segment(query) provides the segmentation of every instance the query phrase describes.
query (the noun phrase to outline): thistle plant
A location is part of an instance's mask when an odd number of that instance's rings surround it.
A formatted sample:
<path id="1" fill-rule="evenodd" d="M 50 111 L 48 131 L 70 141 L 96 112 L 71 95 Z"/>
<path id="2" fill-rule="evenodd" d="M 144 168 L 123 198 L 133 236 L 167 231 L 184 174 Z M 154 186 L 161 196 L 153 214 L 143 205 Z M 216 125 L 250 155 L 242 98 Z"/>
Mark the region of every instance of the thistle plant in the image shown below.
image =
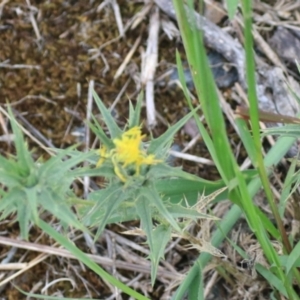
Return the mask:
<path id="1" fill-rule="evenodd" d="M 109 131 L 108 137 L 93 116 L 94 122 L 90 126 L 101 142 L 101 146 L 98 152 L 98 158 L 95 162 L 96 167 L 90 171 L 89 175 L 105 177 L 106 181 L 106 187 L 90 193 L 86 204 L 81 206 L 79 210 L 85 225 L 97 228 L 95 239 L 99 237 L 106 224 L 117 222 L 140 219 L 142 232 L 147 236 L 147 240 L 150 250 L 152 284 L 154 283 L 160 258 L 163 257 L 164 250 L 173 233 L 186 237 L 185 230 L 191 221 L 201 218 L 213 218 L 182 202 L 172 202 L 168 196 L 159 189 L 157 183 L 163 181 L 167 184 L 174 179 L 186 180 L 186 182 L 203 183 L 202 179 L 167 164 L 168 152 L 172 143 L 174 135 L 192 115 L 192 112 L 172 126 L 162 135 L 145 143 L 146 136 L 142 134 L 140 119 L 142 96 L 141 94 L 135 107 L 130 103 L 128 123 L 124 130 L 120 129 L 111 115 L 110 111 L 106 108 L 95 92 L 94 95 L 95 100 Z M 185 187 L 180 191 L 184 196 Z"/>
<path id="2" fill-rule="evenodd" d="M 20 128 L 9 108 L 9 114 L 11 126 L 14 134 L 14 139 L 16 151 L 16 155 L 6 158 L 0 155 L 0 180 L 1 184 L 0 193 L 0 220 L 4 219 L 11 214 L 15 214 L 20 227 L 20 234 L 22 238 L 28 239 L 29 229 L 30 224 L 40 225 L 40 214 L 47 211 L 57 218 L 64 228 L 68 226 L 73 226 L 81 230 L 85 230 L 84 226 L 79 222 L 76 216 L 71 210 L 72 200 L 74 196 L 70 186 L 75 178 L 71 169 L 87 158 L 90 154 L 83 154 L 75 151 L 72 158 L 67 156 L 70 151 L 70 149 L 60 151 L 57 155 L 51 158 L 46 162 L 35 162 L 25 142 Z"/>

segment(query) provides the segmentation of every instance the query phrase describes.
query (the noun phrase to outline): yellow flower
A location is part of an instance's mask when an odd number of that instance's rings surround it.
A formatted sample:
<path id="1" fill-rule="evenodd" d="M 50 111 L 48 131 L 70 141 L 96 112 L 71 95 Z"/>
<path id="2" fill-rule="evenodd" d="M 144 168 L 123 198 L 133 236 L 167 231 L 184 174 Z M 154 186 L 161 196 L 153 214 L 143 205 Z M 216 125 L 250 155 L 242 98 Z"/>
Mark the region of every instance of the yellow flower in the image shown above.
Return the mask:
<path id="1" fill-rule="evenodd" d="M 146 136 L 141 134 L 141 129 L 139 126 L 135 126 L 122 134 L 122 136 L 113 140 L 114 146 L 116 147 L 109 152 L 103 146 L 100 150 L 100 155 L 101 157 L 97 164 L 99 167 L 104 161 L 104 160 L 110 157 L 113 164 L 116 175 L 120 178 L 122 182 L 126 182 L 126 178 L 124 174 L 126 174 L 125 168 L 130 165 L 135 165 L 135 175 L 139 175 L 141 165 L 152 165 L 160 162 L 160 160 L 155 159 L 155 155 L 147 155 L 146 151 L 142 147 L 142 139 Z"/>
<path id="2" fill-rule="evenodd" d="M 109 157 L 109 154 L 105 146 L 102 146 L 99 151 L 100 153 L 100 158 L 96 165 L 96 167 L 98 167 L 102 165 L 104 163 L 105 159 Z"/>

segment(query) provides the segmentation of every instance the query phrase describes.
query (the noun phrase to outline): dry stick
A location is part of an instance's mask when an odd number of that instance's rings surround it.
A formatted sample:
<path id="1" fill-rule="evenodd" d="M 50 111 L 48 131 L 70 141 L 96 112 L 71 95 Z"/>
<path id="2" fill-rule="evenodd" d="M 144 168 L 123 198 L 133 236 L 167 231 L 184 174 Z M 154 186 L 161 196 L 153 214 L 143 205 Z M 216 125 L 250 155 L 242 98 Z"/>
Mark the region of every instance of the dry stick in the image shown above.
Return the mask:
<path id="1" fill-rule="evenodd" d="M 86 153 L 89 151 L 90 139 L 90 130 L 88 124 L 91 118 L 92 107 L 93 101 L 93 93 L 92 95 L 94 88 L 94 80 L 91 80 L 89 83 L 88 95 L 87 106 L 86 116 L 85 133 L 85 151 Z M 88 176 L 84 176 L 84 198 L 86 199 L 88 195 L 89 189 L 89 182 L 90 184 L 89 178 Z M 85 160 L 84 165 L 84 167 L 87 167 L 88 164 Z"/>
<path id="2" fill-rule="evenodd" d="M 37 41 L 40 41 L 42 39 L 39 29 L 37 25 L 37 23 L 33 14 L 31 6 L 32 6 L 30 2 L 30 0 L 26 0 L 26 2 L 30 10 L 30 20 L 36 36 L 37 37 Z"/>
<path id="3" fill-rule="evenodd" d="M 123 37 L 124 35 L 124 28 L 121 15 L 119 6 L 116 0 L 111 0 L 111 5 L 113 9 L 115 16 L 116 21 L 119 32 L 120 37 Z"/>
<path id="4" fill-rule="evenodd" d="M 27 242 L 4 237 L 0 237 L 0 244 L 4 245 L 13 246 L 20 248 L 45 253 L 41 255 L 54 255 L 74 259 L 78 259 L 67 250 L 59 248 L 48 246 Z M 88 257 L 93 261 L 102 265 L 106 267 L 112 267 L 115 262 L 117 268 L 132 271 L 140 272 L 146 274 L 150 274 L 151 270 L 150 267 L 150 263 L 145 259 L 144 261 L 140 260 L 139 264 L 130 263 L 117 260 L 115 261 L 106 257 L 100 256 L 98 255 L 84 254 Z M 184 278 L 185 275 L 179 273 L 169 272 L 165 271 L 163 268 L 159 267 L 158 271 L 158 275 L 162 276 L 167 278 L 180 280 Z M 39 256 L 27 265 L 27 269 L 28 269 L 39 262 L 45 259 Z M 0 286 L 10 281 L 12 278 L 6 278 L 5 280 L 0 282 Z M 40 260 L 37 262 L 35 261 Z"/>
<path id="5" fill-rule="evenodd" d="M 50 150 L 50 149 L 46 147 L 37 139 L 27 130 L 22 126 L 18 123 L 17 124 L 22 131 L 29 137 L 38 145 L 45 151 L 51 155 L 52 157 L 54 154 L 54 152 Z M 38 135 L 45 143 L 51 145 L 54 147 L 44 136 L 33 127 L 32 127 L 34 130 L 34 134 Z M 0 106 L 0 110 L 9 120 L 10 118 L 10 117 L 6 111 Z M 31 127 L 32 125 L 28 123 L 26 119 L 21 116 L 18 112 L 14 111 L 23 122 L 25 122 L 26 121 Z"/>
<path id="6" fill-rule="evenodd" d="M 114 76 L 114 79 L 117 79 L 123 72 L 130 61 L 132 57 L 135 52 L 141 41 L 141 34 L 136 40 L 134 44 L 128 53 L 120 66 L 116 72 Z"/>
<path id="7" fill-rule="evenodd" d="M 169 154 L 170 154 L 178 158 L 183 158 L 181 159 L 192 161 L 196 163 L 200 163 L 201 164 L 214 166 L 216 164 L 213 161 L 208 159 L 204 158 L 189 154 L 176 151 L 172 150 L 169 150 Z"/>
<path id="8" fill-rule="evenodd" d="M 239 42 L 235 40 L 227 33 L 222 30 L 216 25 L 200 15 L 186 7 L 187 13 L 189 15 L 193 13 L 195 17 L 197 27 L 199 30 L 203 30 L 204 41 L 207 46 L 215 50 L 223 55 L 228 61 L 233 63 L 237 70 L 239 77 L 239 81 L 244 88 L 246 85 L 244 70 L 245 70 L 245 58 L 244 51 L 242 47 Z M 177 21 L 176 13 L 173 5 L 172 0 L 154 0 L 157 6 L 168 15 L 168 16 Z"/>
<path id="9" fill-rule="evenodd" d="M 132 25 L 131 24 L 131 29 L 134 29 L 143 21 L 150 11 L 153 5 L 153 3 L 151 2 L 146 4 L 145 4 L 143 8 L 133 17 L 131 21 Z"/>
<path id="10" fill-rule="evenodd" d="M 124 35 L 128 30 L 129 28 L 133 29 L 143 21 L 144 19 L 148 14 L 150 10 L 153 5 L 151 2 L 150 4 L 146 4 L 141 10 L 141 11 L 134 15 L 126 24 L 124 28 Z M 91 49 L 87 52 L 92 53 L 96 53 L 88 60 L 93 60 L 98 58 L 98 57 L 102 55 L 101 50 L 110 45 L 114 43 L 119 41 L 122 37 L 123 36 L 119 36 L 117 37 L 112 39 L 102 44 L 99 48 L 95 49 Z M 100 10 L 97 9 L 97 13 L 98 12 L 107 4 L 105 1 L 99 5 Z"/>
<path id="11" fill-rule="evenodd" d="M 155 72 L 157 67 L 158 55 L 158 50 L 159 28 L 160 23 L 159 16 L 159 11 L 157 7 L 155 7 L 150 17 L 149 32 L 147 43 L 147 48 L 146 53 L 142 60 L 142 66 L 141 83 L 145 86 L 146 92 L 146 98 L 147 120 L 147 124 L 149 128 L 153 128 L 156 124 L 155 110 L 154 95 L 154 80 Z"/>
<path id="12" fill-rule="evenodd" d="M 207 283 L 205 287 L 204 294 L 204 299 L 206 299 L 216 283 L 216 282 L 218 279 L 218 275 L 219 275 L 217 271 L 214 271 L 213 274 L 210 279 Z"/>
<path id="13" fill-rule="evenodd" d="M 54 105 L 56 105 L 58 104 L 54 101 L 42 95 L 26 95 L 25 97 L 21 98 L 21 99 L 9 104 L 10 107 L 15 106 L 20 104 L 27 100 L 33 99 L 34 100 L 39 99 L 44 101 L 48 103 L 50 103 Z"/>
<path id="14" fill-rule="evenodd" d="M 128 78 L 128 79 L 123 86 L 115 99 L 110 108 L 110 111 L 114 111 L 113 110 L 117 104 L 120 100 L 122 96 L 125 92 L 131 80 L 131 78 Z"/>
<path id="15" fill-rule="evenodd" d="M 38 69 L 38 70 L 42 68 L 38 65 L 34 65 L 18 64 L 9 64 L 5 62 L 1 63 L 0 64 L 0 68 L 17 69 Z"/>
<path id="16" fill-rule="evenodd" d="M 122 249 L 126 246 L 144 254 L 145 254 L 147 258 L 150 254 L 149 249 L 144 248 L 136 243 L 121 236 L 120 235 L 108 230 L 106 230 L 104 231 L 113 237 L 114 237 L 115 241 L 118 242 L 118 243 Z M 161 263 L 172 272 L 175 272 L 176 274 L 176 271 L 172 265 L 171 265 L 166 261 L 162 261 Z M 136 260 L 139 260 L 140 258 L 141 257 L 137 257 Z M 165 254 L 167 253 L 165 250 Z M 136 261 L 135 261 L 136 263 L 138 262 Z"/>
<path id="17" fill-rule="evenodd" d="M 90 131 L 89 126 L 88 124 L 91 118 L 93 99 L 94 81 L 95 80 L 91 80 L 89 83 L 88 95 L 87 106 L 87 112 L 85 130 L 85 152 L 89 152 L 90 138 Z M 97 250 L 90 235 L 88 233 L 84 232 L 83 234 L 86 242 L 92 253 L 97 253 Z M 83 179 L 84 185 L 84 198 L 87 199 L 89 191 L 90 183 L 90 177 L 88 176 L 84 176 L 84 181 Z M 88 163 L 86 160 L 84 163 L 84 167 L 88 167 Z"/>

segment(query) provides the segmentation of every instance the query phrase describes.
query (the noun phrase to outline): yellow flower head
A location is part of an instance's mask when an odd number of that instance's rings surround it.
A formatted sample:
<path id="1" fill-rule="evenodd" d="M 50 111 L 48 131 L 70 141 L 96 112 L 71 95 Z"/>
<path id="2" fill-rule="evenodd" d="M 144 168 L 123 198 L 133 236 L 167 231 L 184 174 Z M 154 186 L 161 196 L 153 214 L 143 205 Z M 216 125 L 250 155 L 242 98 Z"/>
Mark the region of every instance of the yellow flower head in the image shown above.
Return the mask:
<path id="1" fill-rule="evenodd" d="M 147 155 L 146 151 L 142 147 L 142 139 L 146 136 L 141 134 L 141 129 L 139 126 L 135 126 L 122 134 L 122 136 L 113 140 L 115 147 L 108 153 L 105 147 L 100 149 L 100 155 L 101 157 L 97 165 L 98 166 L 102 164 L 106 158 L 111 157 L 115 172 L 118 177 L 124 182 L 126 181 L 126 177 L 123 175 L 126 167 L 130 165 L 135 165 L 135 175 L 139 175 L 141 165 L 152 165 L 161 161 L 156 159 L 155 159 L 154 155 Z"/>

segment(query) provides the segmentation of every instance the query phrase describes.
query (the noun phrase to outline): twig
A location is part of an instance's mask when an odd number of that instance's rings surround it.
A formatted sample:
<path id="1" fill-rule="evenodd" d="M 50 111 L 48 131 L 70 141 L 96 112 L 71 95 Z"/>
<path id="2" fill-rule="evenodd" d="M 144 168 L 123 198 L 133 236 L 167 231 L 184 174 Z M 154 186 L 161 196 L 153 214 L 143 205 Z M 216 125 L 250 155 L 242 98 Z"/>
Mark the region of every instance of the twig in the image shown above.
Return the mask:
<path id="1" fill-rule="evenodd" d="M 142 84 L 146 87 L 146 97 L 147 119 L 148 127 L 153 128 L 156 124 L 155 110 L 154 95 L 154 77 L 157 66 L 158 56 L 158 49 L 159 27 L 159 11 L 157 7 L 155 7 L 150 17 L 149 34 L 147 44 L 147 48 L 146 53 L 142 60 L 142 69 L 141 80 Z"/>
<path id="2" fill-rule="evenodd" d="M 124 28 L 121 15 L 119 6 L 116 0 L 112 0 L 110 1 L 114 12 L 116 21 L 120 36 L 123 37 L 124 35 Z"/>
<path id="3" fill-rule="evenodd" d="M 114 79 L 117 79 L 123 72 L 127 65 L 130 61 L 132 57 L 135 52 L 141 41 L 141 34 L 136 40 L 134 44 L 128 53 L 120 66 L 116 72 L 115 76 L 114 74 Z"/>
<path id="4" fill-rule="evenodd" d="M 31 7 L 32 7 L 30 1 L 31 0 L 26 0 L 26 2 L 28 6 L 30 9 L 30 20 L 36 36 L 38 42 L 41 41 L 42 38 L 36 21 L 33 13 Z"/>
<path id="5" fill-rule="evenodd" d="M 38 65 L 34 65 L 18 64 L 9 64 L 5 62 L 1 63 L 0 64 L 0 68 L 17 69 L 38 69 L 38 70 L 42 68 Z"/>
<path id="6" fill-rule="evenodd" d="M 214 162 L 208 159 L 196 156 L 189 154 L 184 153 L 175 151 L 173 150 L 169 150 L 169 153 L 174 156 L 178 158 L 180 158 L 191 161 L 198 163 L 200 163 L 206 165 L 215 165 Z"/>
<path id="7" fill-rule="evenodd" d="M 34 265 L 45 259 L 44 255 L 53 255 L 75 259 L 77 258 L 67 250 L 59 248 L 43 245 L 22 241 L 17 240 L 12 238 L 0 237 L 0 244 L 10 246 L 15 246 L 19 248 L 33 251 L 42 252 L 43 254 L 37 257 L 35 260 L 28 264 L 27 269 L 31 268 Z M 150 262 L 144 259 L 142 265 L 141 263 L 137 264 L 125 262 L 117 260 L 115 262 L 111 259 L 97 255 L 86 254 L 90 259 L 102 265 L 107 267 L 111 267 L 115 263 L 117 268 L 139 272 L 147 274 L 150 274 Z M 165 271 L 163 268 L 159 267 L 158 270 L 158 276 L 163 276 L 167 278 L 181 280 L 186 276 L 179 273 L 169 272 Z M 4 280 L 0 282 L 0 286 L 10 281 L 13 279 L 9 277 Z"/>

